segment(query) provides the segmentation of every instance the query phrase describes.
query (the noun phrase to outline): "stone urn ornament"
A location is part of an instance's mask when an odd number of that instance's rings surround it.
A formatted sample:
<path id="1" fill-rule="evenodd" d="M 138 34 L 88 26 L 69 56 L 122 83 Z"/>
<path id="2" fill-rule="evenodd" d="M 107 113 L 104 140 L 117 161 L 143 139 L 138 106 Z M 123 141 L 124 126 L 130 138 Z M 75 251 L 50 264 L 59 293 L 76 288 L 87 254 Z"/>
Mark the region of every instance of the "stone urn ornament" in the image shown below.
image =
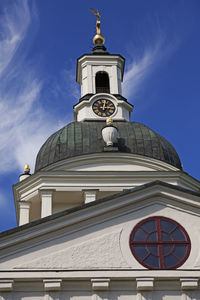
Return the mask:
<path id="1" fill-rule="evenodd" d="M 109 117 L 106 121 L 106 125 L 107 124 L 102 130 L 102 136 L 105 143 L 107 147 L 113 147 L 113 145 L 117 143 L 118 135 L 118 130 L 113 124 L 113 120 L 110 118 Z"/>

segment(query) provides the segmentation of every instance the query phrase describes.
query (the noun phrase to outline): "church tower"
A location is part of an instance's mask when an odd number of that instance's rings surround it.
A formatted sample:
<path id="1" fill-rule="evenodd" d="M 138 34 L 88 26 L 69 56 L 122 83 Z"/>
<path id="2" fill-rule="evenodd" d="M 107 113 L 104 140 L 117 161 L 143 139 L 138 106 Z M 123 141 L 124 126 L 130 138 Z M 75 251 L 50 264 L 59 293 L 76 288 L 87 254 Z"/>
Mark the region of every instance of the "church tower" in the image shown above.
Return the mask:
<path id="1" fill-rule="evenodd" d="M 130 121 L 130 114 L 132 110 L 132 106 L 122 95 L 122 85 L 125 59 L 120 55 L 115 55 L 108 53 L 104 45 L 104 38 L 100 33 L 100 21 L 97 19 L 97 34 L 93 37 L 94 47 L 92 53 L 83 55 L 77 60 L 77 81 L 81 87 L 81 97 L 78 104 L 74 105 L 75 120 L 80 121 L 84 121 L 97 120 L 102 121 L 111 116 L 116 121 Z"/>
<path id="2" fill-rule="evenodd" d="M 104 44 L 105 40 L 100 30 L 100 13 L 91 10 L 97 17 L 93 51 L 77 59 L 77 81 L 81 87 L 81 95 L 74 107 L 74 120 L 50 136 L 38 152 L 34 171 L 32 175 L 27 164 L 18 184 L 13 187 L 18 223 L 18 227 L 0 235 L 0 299 L 39 299 L 69 299 L 73 298 L 88 300 L 104 299 L 141 300 L 152 299 L 179 300 L 199 299 L 200 295 L 199 281 L 200 277 L 199 233 L 200 219 L 200 182 L 183 171 L 181 161 L 174 147 L 163 137 L 148 127 L 138 122 L 131 122 L 130 117 L 133 107 L 123 96 L 122 87 L 125 59 L 120 55 L 110 54 Z"/>

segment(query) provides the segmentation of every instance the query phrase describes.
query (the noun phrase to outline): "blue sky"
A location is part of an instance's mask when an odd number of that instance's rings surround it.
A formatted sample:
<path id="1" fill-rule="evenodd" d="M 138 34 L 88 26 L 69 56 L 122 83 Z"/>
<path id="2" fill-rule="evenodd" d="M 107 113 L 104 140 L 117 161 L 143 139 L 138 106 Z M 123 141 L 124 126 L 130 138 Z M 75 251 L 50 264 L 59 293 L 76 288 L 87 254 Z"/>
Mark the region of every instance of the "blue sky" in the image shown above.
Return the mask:
<path id="1" fill-rule="evenodd" d="M 18 181 L 18 177 L 26 163 L 30 164 L 33 173 L 36 154 L 40 147 L 49 135 L 73 120 L 72 106 L 81 98 L 79 88 L 75 81 L 76 59 L 84 53 L 89 53 L 93 47 L 92 38 L 95 32 L 95 18 L 88 8 L 99 9 L 102 16 L 102 32 L 106 39 L 105 45 L 110 53 L 123 55 L 126 59 L 126 64 L 123 88 L 123 94 L 135 107 L 131 119 L 143 123 L 159 133 L 171 142 L 179 154 L 185 171 L 200 181 L 200 161 L 199 157 L 200 141 L 200 123 L 199 119 L 200 103 L 200 1 L 196 0 L 152 0 L 102 1 L 30 0 L 0 0 L 0 112 L 1 116 L 0 131 L 0 153 L 1 157 L 0 166 L 0 217 L 1 223 L 0 232 L 16 226 L 14 202 L 12 192 L 12 185 Z"/>

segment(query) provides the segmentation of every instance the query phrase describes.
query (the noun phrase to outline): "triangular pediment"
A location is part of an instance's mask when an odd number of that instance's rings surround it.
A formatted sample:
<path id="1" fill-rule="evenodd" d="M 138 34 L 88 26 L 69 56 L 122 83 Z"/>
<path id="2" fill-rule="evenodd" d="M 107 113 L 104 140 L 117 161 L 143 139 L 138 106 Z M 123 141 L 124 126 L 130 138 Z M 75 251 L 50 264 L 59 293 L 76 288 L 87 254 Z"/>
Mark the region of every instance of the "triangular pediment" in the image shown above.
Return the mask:
<path id="1" fill-rule="evenodd" d="M 191 249 L 191 253 L 188 259 L 184 264 L 184 268 L 196 268 L 200 266 L 200 258 L 197 250 L 200 246 L 199 231 L 200 220 L 199 216 L 200 212 L 200 198 L 198 193 L 193 192 L 171 185 L 159 182 L 156 182 L 122 192 L 83 206 L 71 209 L 31 223 L 9 231 L 0 235 L 1 248 L 0 249 L 0 268 L 17 269 L 73 269 L 77 270 L 84 269 L 140 269 L 144 268 L 135 259 L 131 253 L 129 246 L 129 239 L 131 231 L 137 223 L 146 218 L 153 216 L 164 216 L 172 219 L 184 226 L 190 237 L 191 243 L 195 242 L 199 246 Z"/>

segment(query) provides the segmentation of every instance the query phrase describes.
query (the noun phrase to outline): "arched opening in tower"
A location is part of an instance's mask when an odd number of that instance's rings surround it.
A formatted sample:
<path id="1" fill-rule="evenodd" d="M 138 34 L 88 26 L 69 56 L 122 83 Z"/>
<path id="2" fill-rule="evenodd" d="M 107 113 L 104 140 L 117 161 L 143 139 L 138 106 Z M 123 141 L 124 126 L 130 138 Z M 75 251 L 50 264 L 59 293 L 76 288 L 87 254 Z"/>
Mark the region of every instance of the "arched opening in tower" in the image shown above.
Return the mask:
<path id="1" fill-rule="evenodd" d="M 96 73 L 95 81 L 96 87 L 96 93 L 110 93 L 109 77 L 107 73 L 103 71 L 101 71 Z"/>

